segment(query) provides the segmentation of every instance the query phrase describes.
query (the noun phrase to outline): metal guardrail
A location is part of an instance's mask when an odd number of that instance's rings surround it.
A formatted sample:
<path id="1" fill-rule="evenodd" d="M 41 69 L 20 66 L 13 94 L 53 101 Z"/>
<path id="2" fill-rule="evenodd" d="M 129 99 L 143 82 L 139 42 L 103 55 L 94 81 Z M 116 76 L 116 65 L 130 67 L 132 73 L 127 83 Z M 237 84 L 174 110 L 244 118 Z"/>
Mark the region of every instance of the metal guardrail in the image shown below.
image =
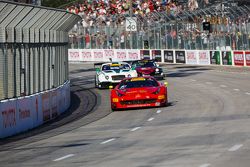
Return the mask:
<path id="1" fill-rule="evenodd" d="M 183 11 L 173 17 L 164 12 L 158 12 L 148 13 L 144 18 L 139 15 L 134 15 L 137 19 L 137 32 L 125 32 L 125 20 L 123 20 L 124 25 L 113 22 L 109 25 L 99 25 L 85 26 L 84 28 L 82 24 L 77 24 L 70 34 L 70 48 L 89 49 L 89 48 L 96 49 L 108 48 L 117 49 L 195 49 L 199 50 L 204 49 L 221 49 L 244 50 L 250 50 L 250 6 L 238 6 L 235 4 L 224 3 L 222 7 L 221 4 L 216 4 L 203 9 L 199 9 L 194 11 Z M 203 21 L 209 21 L 211 24 L 211 28 L 210 32 L 203 29 Z M 119 16 L 119 18 L 124 18 L 128 16 Z M 91 39 L 88 45 L 88 38 Z M 85 34 L 89 33 L 89 37 Z"/>
<path id="2" fill-rule="evenodd" d="M 67 56 L 68 44 L 68 31 L 81 19 L 79 16 L 67 13 L 62 10 L 56 10 L 51 8 L 47 8 L 5 1 L 0 0 L 0 100 L 34 94 L 43 91 L 51 89 L 63 84 L 68 78 L 68 60 Z"/>

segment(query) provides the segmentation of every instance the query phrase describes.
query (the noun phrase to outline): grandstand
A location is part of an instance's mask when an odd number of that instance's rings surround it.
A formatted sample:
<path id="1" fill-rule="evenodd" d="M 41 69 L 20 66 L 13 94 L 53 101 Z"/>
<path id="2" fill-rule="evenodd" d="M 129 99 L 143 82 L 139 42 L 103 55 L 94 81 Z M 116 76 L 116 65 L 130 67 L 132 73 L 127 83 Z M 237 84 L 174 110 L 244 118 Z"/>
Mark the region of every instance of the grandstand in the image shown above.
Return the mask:
<path id="1" fill-rule="evenodd" d="M 132 6 L 126 1 L 121 0 L 117 1 L 89 1 L 79 2 L 72 4 L 64 8 L 69 12 L 78 14 L 84 19 L 80 22 L 70 32 L 71 48 L 91 48 L 138 49 L 207 49 L 226 48 L 235 50 L 250 49 L 250 34 L 249 26 L 250 6 L 248 1 L 234 0 L 172 0 L 160 1 L 156 0 L 148 1 L 132 1 Z M 126 31 L 126 18 L 131 16 L 136 19 L 137 25 L 137 31 Z M 204 23 L 208 23 L 211 25 L 207 29 L 203 27 Z"/>

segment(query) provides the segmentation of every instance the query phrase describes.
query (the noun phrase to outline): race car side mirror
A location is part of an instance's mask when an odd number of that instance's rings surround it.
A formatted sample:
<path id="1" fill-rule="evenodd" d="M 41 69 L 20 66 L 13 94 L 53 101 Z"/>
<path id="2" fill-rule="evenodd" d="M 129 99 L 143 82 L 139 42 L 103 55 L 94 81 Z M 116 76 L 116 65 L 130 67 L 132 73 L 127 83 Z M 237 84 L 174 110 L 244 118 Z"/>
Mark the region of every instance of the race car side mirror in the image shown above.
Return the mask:
<path id="1" fill-rule="evenodd" d="M 167 88 L 168 85 L 168 82 L 164 82 L 164 84 Z"/>
<path id="2" fill-rule="evenodd" d="M 113 89 L 113 86 L 111 85 L 110 84 L 109 89 Z"/>
<path id="3" fill-rule="evenodd" d="M 97 73 L 98 72 L 100 71 L 100 68 L 97 68 L 95 69 Z"/>

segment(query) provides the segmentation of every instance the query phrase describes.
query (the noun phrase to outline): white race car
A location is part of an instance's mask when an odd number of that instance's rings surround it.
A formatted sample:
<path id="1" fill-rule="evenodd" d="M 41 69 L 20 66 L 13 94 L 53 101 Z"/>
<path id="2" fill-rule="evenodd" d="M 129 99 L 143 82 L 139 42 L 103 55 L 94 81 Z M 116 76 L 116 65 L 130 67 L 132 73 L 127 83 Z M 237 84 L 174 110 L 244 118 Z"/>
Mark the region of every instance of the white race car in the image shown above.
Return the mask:
<path id="1" fill-rule="evenodd" d="M 112 85 L 114 84 L 118 84 L 121 80 L 127 77 L 137 77 L 137 73 L 136 70 L 131 68 L 130 64 L 129 64 L 125 62 L 111 62 L 109 63 L 95 63 L 96 74 L 95 81 L 95 87 L 100 88 L 107 88 Z M 99 68 L 96 66 L 100 65 L 100 67 Z"/>

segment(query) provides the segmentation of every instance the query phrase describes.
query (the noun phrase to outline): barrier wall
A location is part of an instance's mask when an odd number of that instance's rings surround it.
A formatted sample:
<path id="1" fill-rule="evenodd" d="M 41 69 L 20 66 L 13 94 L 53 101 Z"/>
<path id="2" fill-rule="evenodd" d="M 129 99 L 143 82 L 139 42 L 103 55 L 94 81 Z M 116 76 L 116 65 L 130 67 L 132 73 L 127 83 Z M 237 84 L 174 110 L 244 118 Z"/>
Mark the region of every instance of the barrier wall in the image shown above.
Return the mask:
<path id="1" fill-rule="evenodd" d="M 57 116 L 61 114 L 69 108 L 70 104 L 70 82 L 68 81 L 61 86 L 57 88 L 30 96 L 22 97 L 8 100 L 0 101 L 0 138 L 4 138 L 9 136 L 23 132 L 38 126 L 49 121 L 53 119 Z"/>
<path id="2" fill-rule="evenodd" d="M 69 57 L 69 61 L 99 61 L 97 62 L 104 61 L 110 61 L 111 57 L 113 61 L 124 61 L 144 59 L 154 59 L 158 62 L 173 63 L 178 63 L 196 65 L 223 65 L 246 66 L 250 66 L 250 51 L 231 51 L 209 50 L 159 50 L 155 49 L 149 50 L 125 50 L 108 49 L 110 50 L 102 49 L 69 49 L 68 52 Z"/>

